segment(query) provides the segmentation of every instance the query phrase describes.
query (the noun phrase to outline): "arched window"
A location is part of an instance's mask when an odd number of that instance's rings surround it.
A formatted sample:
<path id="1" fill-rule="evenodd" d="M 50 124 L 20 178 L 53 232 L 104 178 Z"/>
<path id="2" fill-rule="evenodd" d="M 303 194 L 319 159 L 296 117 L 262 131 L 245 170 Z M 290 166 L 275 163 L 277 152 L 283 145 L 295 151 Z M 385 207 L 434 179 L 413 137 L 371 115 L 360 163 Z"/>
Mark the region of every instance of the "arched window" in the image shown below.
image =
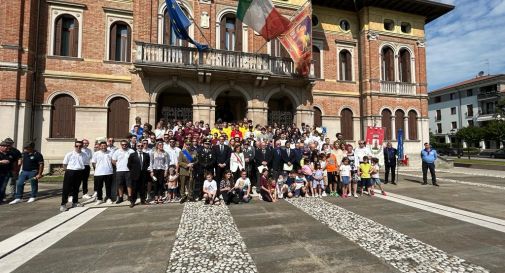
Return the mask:
<path id="1" fill-rule="evenodd" d="M 108 105 L 107 126 L 107 137 L 122 138 L 129 132 L 129 104 L 127 100 L 121 97 L 117 97 L 110 100 Z"/>
<path id="2" fill-rule="evenodd" d="M 399 55 L 400 59 L 399 62 L 399 68 L 400 82 L 403 82 L 408 83 L 412 82 L 411 75 L 411 56 L 410 52 L 406 49 L 401 49 Z"/>
<path id="3" fill-rule="evenodd" d="M 352 57 L 351 53 L 347 50 L 341 50 L 339 54 L 339 79 L 342 81 L 352 81 Z"/>
<path id="4" fill-rule="evenodd" d="M 384 109 L 381 113 L 381 123 L 383 128 L 384 126 L 385 130 L 385 136 L 386 140 L 391 140 L 392 138 L 392 114 L 390 110 L 386 109 Z"/>
<path id="5" fill-rule="evenodd" d="M 404 123 L 405 113 L 401 110 L 397 110 L 395 113 L 395 128 L 396 132 L 393 132 L 396 134 L 396 138 L 398 138 L 398 136 L 397 134 L 399 129 L 402 129 L 403 133 L 403 139 L 405 139 L 405 136 L 406 134 L 404 126 L 405 122 Z"/>
<path id="6" fill-rule="evenodd" d="M 235 51 L 242 51 L 242 22 L 233 14 L 229 13 L 222 17 L 220 22 L 221 48 L 222 50 Z"/>
<path id="7" fill-rule="evenodd" d="M 78 21 L 73 15 L 63 14 L 56 19 L 55 27 L 54 48 L 54 55 L 74 57 L 78 57 L 79 33 L 79 25 Z"/>
<path id="8" fill-rule="evenodd" d="M 409 128 L 408 137 L 409 135 L 408 139 L 411 140 L 418 140 L 417 123 L 417 115 L 416 111 L 412 110 L 408 112 L 408 130 Z"/>
<path id="9" fill-rule="evenodd" d="M 171 25 L 171 20 L 169 14 L 167 10 L 165 10 L 163 18 L 163 44 L 167 45 L 176 46 L 182 46 L 187 47 L 188 45 L 188 41 L 186 40 L 182 40 L 178 39 L 176 35 L 174 30 L 172 30 Z M 185 15 L 189 18 L 187 10 L 182 7 L 182 5 L 181 4 L 181 8 Z"/>
<path id="10" fill-rule="evenodd" d="M 354 136 L 353 135 L 353 129 L 354 131 L 353 124 L 353 114 L 351 110 L 346 108 L 342 110 L 341 115 L 341 132 L 345 140 L 353 140 Z"/>
<path id="11" fill-rule="evenodd" d="M 131 29 L 129 25 L 124 22 L 116 22 L 111 25 L 110 34 L 110 50 L 109 48 L 110 56 L 110 60 L 116 61 L 131 62 Z"/>
<path id="12" fill-rule="evenodd" d="M 317 127 L 322 127 L 322 111 L 317 107 L 313 107 L 314 111 L 314 118 L 313 125 Z"/>
<path id="13" fill-rule="evenodd" d="M 63 94 L 55 97 L 52 102 L 51 115 L 51 125 L 50 138 L 74 138 L 75 134 L 75 102 L 72 96 Z"/>
<path id="14" fill-rule="evenodd" d="M 381 79 L 384 81 L 395 81 L 394 68 L 394 53 L 392 49 L 388 46 L 387 46 L 382 49 L 381 56 Z"/>
<path id="15" fill-rule="evenodd" d="M 316 78 L 321 78 L 321 53 L 319 47 L 315 46 L 313 46 L 313 61 L 314 71 L 313 71 L 315 79 Z"/>

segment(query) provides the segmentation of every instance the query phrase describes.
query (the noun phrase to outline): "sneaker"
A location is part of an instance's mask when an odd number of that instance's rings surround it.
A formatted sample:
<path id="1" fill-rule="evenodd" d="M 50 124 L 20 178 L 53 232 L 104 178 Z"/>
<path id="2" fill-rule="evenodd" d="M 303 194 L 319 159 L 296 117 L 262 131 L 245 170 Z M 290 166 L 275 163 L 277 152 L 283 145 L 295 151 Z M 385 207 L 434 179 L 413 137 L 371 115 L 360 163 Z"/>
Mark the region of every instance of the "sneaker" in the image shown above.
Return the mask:
<path id="1" fill-rule="evenodd" d="M 117 204 L 121 204 L 123 202 L 123 198 L 119 197 L 115 203 Z"/>
<path id="2" fill-rule="evenodd" d="M 72 208 L 81 207 L 82 207 L 84 206 L 80 203 L 72 203 Z"/>
<path id="3" fill-rule="evenodd" d="M 348 197 L 347 194 L 343 194 L 342 197 L 343 198 L 347 198 Z"/>
<path id="4" fill-rule="evenodd" d="M 59 209 L 61 211 L 59 212 L 63 212 L 67 211 L 67 207 L 65 205 L 61 205 Z"/>
<path id="5" fill-rule="evenodd" d="M 106 204 L 110 204 L 109 205 L 113 204 L 113 201 L 109 198 L 108 200 L 107 198 Z"/>
<path id="6" fill-rule="evenodd" d="M 20 203 L 23 201 L 20 199 L 15 199 L 9 203 L 11 205 Z"/>
<path id="7" fill-rule="evenodd" d="M 101 200 L 97 200 L 95 203 L 95 205 L 100 205 L 104 202 Z"/>
<path id="8" fill-rule="evenodd" d="M 73 201 L 73 197 L 71 196 L 69 196 L 67 200 L 68 203 L 72 203 Z"/>
<path id="9" fill-rule="evenodd" d="M 34 197 L 32 197 L 28 199 L 27 203 L 31 203 L 35 201 L 37 199 Z"/>
<path id="10" fill-rule="evenodd" d="M 326 197 L 327 196 L 326 192 L 323 191 L 322 196 L 322 197 Z"/>
<path id="11" fill-rule="evenodd" d="M 86 194 L 85 194 L 81 197 L 84 199 L 89 199 L 92 197 L 90 195 Z"/>
<path id="12" fill-rule="evenodd" d="M 384 196 L 388 196 L 387 195 L 385 191 L 382 191 L 382 195 Z"/>
<path id="13" fill-rule="evenodd" d="M 95 193 L 91 196 L 94 198 L 98 197 L 97 196 L 97 192 L 93 192 Z"/>
<path id="14" fill-rule="evenodd" d="M 356 194 L 352 195 L 356 198 L 358 198 L 358 195 Z"/>

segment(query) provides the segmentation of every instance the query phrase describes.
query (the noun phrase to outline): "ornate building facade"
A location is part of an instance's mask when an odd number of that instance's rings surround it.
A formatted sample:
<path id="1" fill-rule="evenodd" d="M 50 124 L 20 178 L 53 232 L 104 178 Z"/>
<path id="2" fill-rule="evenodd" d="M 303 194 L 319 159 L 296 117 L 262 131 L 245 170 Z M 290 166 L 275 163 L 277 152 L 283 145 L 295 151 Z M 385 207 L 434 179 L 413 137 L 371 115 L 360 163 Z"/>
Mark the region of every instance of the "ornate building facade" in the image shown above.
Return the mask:
<path id="1" fill-rule="evenodd" d="M 313 63 L 310 78 L 301 78 L 294 74 L 294 66 L 277 40 L 268 42 L 235 17 L 237 0 L 180 0 L 180 4 L 193 23 L 188 32 L 199 42 L 208 44 L 212 49 L 201 53 L 184 41 L 178 41 L 171 31 L 164 0 L 56 0 L 22 1 L 3 1 L 0 11 L 0 115 L 5 118 L 1 137 L 9 136 L 17 140 L 19 147 L 25 140 L 34 139 L 50 163 L 59 161 L 74 138 L 123 137 L 137 116 L 152 124 L 163 117 L 202 120 L 212 125 L 217 118 L 233 121 L 247 117 L 257 123 L 314 124 L 327 127 L 330 137 L 341 131 L 347 140 L 354 141 L 365 137 L 366 127 L 375 125 L 386 127 L 386 138 L 396 142 L 396 129 L 404 128 L 407 154 L 417 152 L 429 138 L 424 25 L 452 10 L 453 6 L 425 0 L 357 1 L 313 0 Z M 273 2 L 286 17 L 293 17 L 305 0 L 284 0 Z"/>

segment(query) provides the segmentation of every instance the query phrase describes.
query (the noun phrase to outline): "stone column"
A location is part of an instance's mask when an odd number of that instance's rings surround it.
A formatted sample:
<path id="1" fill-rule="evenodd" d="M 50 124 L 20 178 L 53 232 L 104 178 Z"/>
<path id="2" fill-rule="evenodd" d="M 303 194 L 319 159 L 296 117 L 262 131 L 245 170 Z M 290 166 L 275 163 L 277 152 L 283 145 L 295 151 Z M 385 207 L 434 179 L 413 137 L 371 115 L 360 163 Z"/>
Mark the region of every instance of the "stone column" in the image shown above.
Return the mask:
<path id="1" fill-rule="evenodd" d="M 404 139 L 406 140 L 410 140 L 409 137 L 408 133 L 409 131 L 408 121 L 408 117 L 404 117 Z"/>
<path id="2" fill-rule="evenodd" d="M 268 109 L 264 107 L 249 107 L 247 110 L 247 118 L 254 121 L 253 122 L 254 124 L 258 124 L 265 125 L 268 123 Z"/>
<path id="3" fill-rule="evenodd" d="M 395 125 L 396 120 L 395 116 L 392 116 L 391 121 L 391 132 L 392 134 L 391 139 L 392 141 L 396 141 L 396 123 Z"/>

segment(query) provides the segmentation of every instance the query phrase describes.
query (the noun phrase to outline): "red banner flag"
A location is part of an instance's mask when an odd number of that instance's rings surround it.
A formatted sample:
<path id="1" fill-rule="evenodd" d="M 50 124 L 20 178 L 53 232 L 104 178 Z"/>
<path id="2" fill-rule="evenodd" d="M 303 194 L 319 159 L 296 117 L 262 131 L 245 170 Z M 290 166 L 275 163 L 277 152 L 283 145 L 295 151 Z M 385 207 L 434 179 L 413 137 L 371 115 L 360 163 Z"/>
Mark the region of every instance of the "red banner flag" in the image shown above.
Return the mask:
<path id="1" fill-rule="evenodd" d="M 299 74 L 303 76 L 309 76 L 312 59 L 312 10 L 311 5 L 307 5 L 292 21 L 289 30 L 278 38 L 280 42 L 286 49 L 289 53 L 295 64 L 296 69 Z"/>
<path id="2" fill-rule="evenodd" d="M 383 127 L 373 127 L 369 126 L 367 129 L 366 136 L 366 141 L 367 145 L 369 145 L 372 150 L 381 150 L 383 145 L 385 128 Z"/>

